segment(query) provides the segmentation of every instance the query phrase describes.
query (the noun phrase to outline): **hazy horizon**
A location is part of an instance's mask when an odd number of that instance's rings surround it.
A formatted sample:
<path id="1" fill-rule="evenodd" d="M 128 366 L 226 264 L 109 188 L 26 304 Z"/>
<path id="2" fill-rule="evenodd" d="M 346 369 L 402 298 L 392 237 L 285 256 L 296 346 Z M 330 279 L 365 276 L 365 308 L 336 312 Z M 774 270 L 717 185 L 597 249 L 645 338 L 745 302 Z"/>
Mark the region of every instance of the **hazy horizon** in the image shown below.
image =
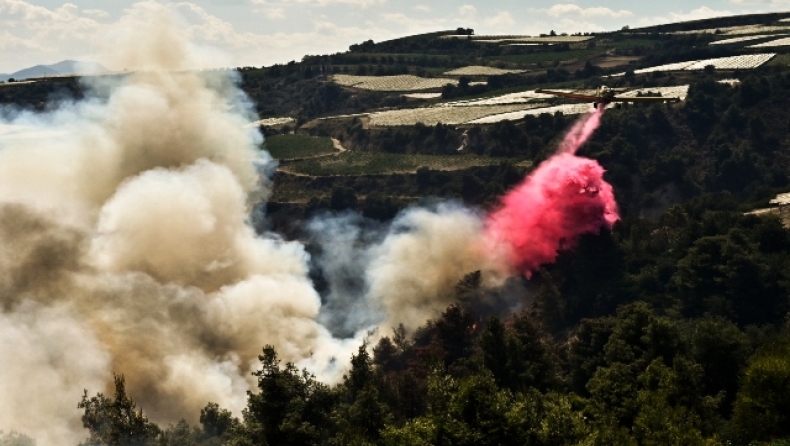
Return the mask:
<path id="1" fill-rule="evenodd" d="M 595 32 L 616 30 L 625 26 L 636 27 L 720 16 L 790 10 L 790 1 L 724 0 L 697 2 L 666 1 L 659 3 L 639 3 L 620 0 L 604 2 L 582 0 L 573 2 L 538 0 L 526 4 L 505 0 L 453 2 L 410 0 L 395 2 L 384 0 L 234 0 L 230 1 L 194 0 L 190 2 L 161 2 L 177 13 L 184 25 L 184 34 L 207 56 L 197 68 L 260 66 L 297 60 L 308 54 L 328 54 L 345 51 L 349 45 L 371 39 L 378 41 L 462 26 L 473 28 L 477 34 L 522 34 L 535 35 L 553 30 L 557 32 Z M 112 70 L 133 69 L 112 64 L 112 40 L 105 36 L 116 34 L 129 7 L 137 2 L 125 0 L 109 4 L 95 0 L 76 0 L 69 2 L 58 0 L 0 0 L 0 23 L 4 24 L 0 37 L 0 73 L 8 74 L 36 65 L 47 65 L 69 59 L 99 62 Z"/>

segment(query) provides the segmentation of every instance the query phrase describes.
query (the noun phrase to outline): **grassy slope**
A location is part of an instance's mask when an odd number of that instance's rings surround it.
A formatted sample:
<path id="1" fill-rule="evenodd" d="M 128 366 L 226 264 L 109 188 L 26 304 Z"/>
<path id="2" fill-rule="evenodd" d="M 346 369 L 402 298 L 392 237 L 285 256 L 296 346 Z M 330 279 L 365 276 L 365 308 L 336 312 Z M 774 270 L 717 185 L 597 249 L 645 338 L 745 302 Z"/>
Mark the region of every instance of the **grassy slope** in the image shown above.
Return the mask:
<path id="1" fill-rule="evenodd" d="M 307 160 L 282 166 L 284 171 L 313 176 L 356 175 L 376 175 L 400 173 L 412 173 L 422 166 L 427 167 L 432 170 L 460 170 L 476 166 L 484 166 L 498 164 L 502 160 L 474 155 L 449 155 L 445 156 L 437 155 L 403 154 L 360 152 L 348 152 L 335 157 Z"/>
<path id="2" fill-rule="evenodd" d="M 267 138 L 265 143 L 267 151 L 276 159 L 284 159 L 301 158 L 319 156 L 331 154 L 336 152 L 330 137 L 316 137 L 304 135 L 297 135 L 287 134 L 285 135 L 277 135 Z"/>
<path id="3" fill-rule="evenodd" d="M 490 56 L 486 60 L 495 61 L 501 61 L 528 66 L 532 64 L 571 60 L 586 59 L 594 57 L 605 53 L 605 49 L 596 48 L 590 49 L 580 49 L 564 51 L 544 51 L 527 54 L 504 55 Z"/>

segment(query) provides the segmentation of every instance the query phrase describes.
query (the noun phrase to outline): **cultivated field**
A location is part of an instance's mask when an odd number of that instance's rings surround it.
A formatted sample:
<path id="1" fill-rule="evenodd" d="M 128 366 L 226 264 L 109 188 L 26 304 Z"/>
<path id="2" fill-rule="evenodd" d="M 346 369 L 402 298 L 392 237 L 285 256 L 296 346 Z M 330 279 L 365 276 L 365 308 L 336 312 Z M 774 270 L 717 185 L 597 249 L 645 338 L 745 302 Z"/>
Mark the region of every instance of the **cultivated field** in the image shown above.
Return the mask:
<path id="1" fill-rule="evenodd" d="M 526 115 L 561 112 L 565 114 L 580 114 L 590 109 L 589 103 L 548 106 L 543 101 L 556 97 L 553 95 L 539 93 L 531 91 L 512 93 L 486 98 L 444 102 L 425 107 L 408 109 L 388 110 L 370 113 L 368 117 L 370 126 L 409 126 L 421 123 L 425 125 L 435 125 L 439 122 L 452 125 L 471 124 L 484 124 L 508 120 L 517 120 Z M 633 90 L 620 94 L 624 97 L 635 97 L 648 94 L 659 94 L 663 97 L 685 99 L 689 85 L 643 88 Z M 596 90 L 572 90 L 579 93 L 593 95 Z M 573 91 L 566 89 L 557 89 L 557 91 Z"/>
<path id="2" fill-rule="evenodd" d="M 445 102 L 435 105 L 435 107 L 473 107 L 499 105 L 514 104 L 521 104 L 553 98 L 555 96 L 549 94 L 537 93 L 532 90 L 528 91 L 506 94 L 492 97 Z"/>
<path id="3" fill-rule="evenodd" d="M 443 88 L 443 86 L 448 84 L 457 85 L 459 80 L 446 78 L 424 78 L 411 75 L 381 76 L 359 76 L 339 74 L 332 76 L 332 80 L 338 84 L 344 86 L 376 91 L 416 91 Z"/>
<path id="4" fill-rule="evenodd" d="M 408 126 L 420 123 L 431 126 L 439 123 L 455 125 L 462 124 L 487 116 L 538 107 L 544 104 L 512 104 L 508 105 L 470 106 L 457 107 L 447 106 L 381 111 L 370 114 L 370 126 Z"/>
<path id="5" fill-rule="evenodd" d="M 767 54 L 755 54 L 734 56 L 719 58 L 701 60 L 694 62 L 683 70 L 702 70 L 707 66 L 712 65 L 716 69 L 730 70 L 739 69 L 753 69 L 758 67 L 769 61 L 776 53 L 769 53 Z"/>
<path id="6" fill-rule="evenodd" d="M 492 62 L 501 61 L 523 65 L 538 64 L 539 69 L 542 64 L 554 64 L 558 59 L 562 65 L 567 61 L 574 61 L 583 63 L 587 60 L 602 55 L 603 51 L 599 48 L 585 48 L 581 49 L 572 49 L 568 51 L 557 52 L 551 51 L 541 51 L 528 54 L 515 54 L 485 57 Z"/>
<path id="7" fill-rule="evenodd" d="M 740 83 L 740 80 L 738 79 L 722 79 L 717 81 L 718 82 L 723 84 L 727 84 L 731 86 L 734 86 Z"/>
<path id="8" fill-rule="evenodd" d="M 539 115 L 545 113 L 553 114 L 559 112 L 568 115 L 582 114 L 587 112 L 593 110 L 592 104 L 588 103 L 572 103 L 546 107 L 539 107 L 487 116 L 467 122 L 467 124 L 491 124 L 502 121 L 523 119 L 526 115 Z M 687 84 L 682 86 L 642 88 L 633 90 L 617 95 L 624 97 L 636 97 L 640 95 L 653 94 L 660 94 L 661 97 L 670 98 L 678 98 L 685 100 L 689 87 Z M 585 94 L 593 94 L 589 91 L 575 90 L 574 91 Z M 607 108 L 615 107 L 615 104 L 609 104 Z"/>
<path id="9" fill-rule="evenodd" d="M 738 37 L 726 39 L 715 41 L 710 43 L 710 45 L 723 45 L 732 44 L 750 41 L 755 40 L 773 38 L 783 36 L 783 34 L 769 34 L 767 35 L 762 35 L 750 36 Z"/>
<path id="10" fill-rule="evenodd" d="M 584 114 L 594 109 L 591 103 L 576 103 L 574 104 L 564 104 L 555 106 L 535 108 L 488 116 L 467 122 L 467 124 L 492 124 L 503 121 L 509 121 L 522 119 L 528 115 L 539 115 L 545 113 L 553 114 L 559 112 L 567 115 Z M 609 104 L 610 108 L 614 104 Z"/>
<path id="11" fill-rule="evenodd" d="M 267 127 L 287 124 L 295 122 L 295 119 L 290 117 L 274 117 L 272 118 L 267 118 L 248 124 L 248 126 L 252 126 L 256 127 L 259 126 L 263 126 Z"/>
<path id="12" fill-rule="evenodd" d="M 681 62 L 666 64 L 658 66 L 634 70 L 635 74 L 639 74 L 660 71 L 679 71 L 683 70 L 695 62 L 696 61 L 687 61 L 685 62 Z"/>
<path id="13" fill-rule="evenodd" d="M 773 47 L 786 46 L 790 45 L 790 37 L 786 37 L 762 43 L 748 46 L 747 48 L 762 48 Z"/>
<path id="14" fill-rule="evenodd" d="M 317 137 L 302 135 L 277 135 L 265 139 L 266 150 L 270 153 L 273 158 L 285 160 L 290 159 L 329 155 L 337 152 L 330 137 Z"/>
<path id="15" fill-rule="evenodd" d="M 673 32 L 669 34 L 710 34 L 733 35 L 742 35 L 764 33 L 772 33 L 777 32 L 790 31 L 790 27 L 786 26 L 764 25 L 745 25 L 741 26 L 714 28 Z"/>
<path id="16" fill-rule="evenodd" d="M 406 93 L 402 95 L 404 97 L 414 99 L 434 99 L 441 98 L 442 94 L 439 92 L 434 92 L 432 93 Z"/>
<path id="17" fill-rule="evenodd" d="M 606 56 L 590 61 L 594 65 L 603 68 L 610 68 L 620 66 L 627 65 L 632 62 L 637 61 L 642 58 L 638 56 Z"/>
<path id="18" fill-rule="evenodd" d="M 480 43 L 499 43 L 512 42 L 542 44 L 573 43 L 586 41 L 594 38 L 596 36 L 570 36 L 566 35 L 550 36 L 540 36 L 510 35 L 473 35 L 470 40 Z M 468 39 L 470 36 L 460 35 L 444 35 L 439 37 L 442 39 Z"/>
<path id="19" fill-rule="evenodd" d="M 522 73 L 526 70 L 510 70 L 484 66 L 468 66 L 445 72 L 444 75 L 451 76 L 489 76 L 516 73 Z"/>
<path id="20" fill-rule="evenodd" d="M 755 54 L 734 56 L 701 60 L 675 63 L 634 70 L 634 74 L 639 74 L 663 71 L 683 71 L 702 70 L 707 66 L 712 65 L 715 69 L 720 70 L 754 69 L 771 60 L 777 53 L 768 53 L 766 54 Z M 610 76 L 621 76 L 626 73 L 619 73 Z"/>
<path id="21" fill-rule="evenodd" d="M 400 173 L 413 173 L 420 167 L 425 166 L 433 170 L 461 170 L 471 167 L 498 164 L 501 160 L 495 158 L 472 155 L 450 155 L 446 156 L 430 155 L 378 153 L 349 151 L 334 157 L 329 157 L 303 161 L 279 167 L 284 171 L 303 175 L 316 176 L 361 175 L 374 175 Z"/>
<path id="22" fill-rule="evenodd" d="M 660 94 L 661 97 L 670 98 L 679 98 L 684 101 L 688 93 L 689 85 L 678 85 L 680 86 L 657 87 L 641 88 L 618 94 L 619 97 L 635 97 L 653 94 Z"/>

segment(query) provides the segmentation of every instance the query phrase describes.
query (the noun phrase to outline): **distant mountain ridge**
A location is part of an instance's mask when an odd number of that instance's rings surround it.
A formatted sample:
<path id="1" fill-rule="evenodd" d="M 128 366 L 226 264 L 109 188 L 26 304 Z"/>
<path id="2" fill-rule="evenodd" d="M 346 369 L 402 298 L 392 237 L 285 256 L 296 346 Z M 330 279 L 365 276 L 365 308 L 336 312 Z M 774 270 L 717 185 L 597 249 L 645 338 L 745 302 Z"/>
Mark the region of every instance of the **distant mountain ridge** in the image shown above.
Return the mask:
<path id="1" fill-rule="evenodd" d="M 70 60 L 65 60 L 54 64 L 46 65 L 38 65 L 20 70 L 10 74 L 0 74 L 0 80 L 5 81 L 11 78 L 19 80 L 49 76 L 74 75 L 95 74 L 110 71 L 106 68 L 97 62 L 86 62 Z"/>

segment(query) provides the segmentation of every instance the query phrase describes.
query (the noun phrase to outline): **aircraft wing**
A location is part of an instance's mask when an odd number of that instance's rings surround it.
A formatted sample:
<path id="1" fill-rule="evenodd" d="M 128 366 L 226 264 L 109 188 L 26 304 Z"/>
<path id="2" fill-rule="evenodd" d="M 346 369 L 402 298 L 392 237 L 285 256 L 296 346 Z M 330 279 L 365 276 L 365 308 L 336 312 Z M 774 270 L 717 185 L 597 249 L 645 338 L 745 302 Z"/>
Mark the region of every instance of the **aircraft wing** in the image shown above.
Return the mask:
<path id="1" fill-rule="evenodd" d="M 566 98 L 583 100 L 592 102 L 601 101 L 601 98 L 597 96 L 574 93 L 565 92 L 548 90 L 540 89 L 536 89 L 535 93 L 551 94 L 557 96 Z"/>
<path id="2" fill-rule="evenodd" d="M 614 97 L 609 99 L 610 102 L 621 102 L 644 103 L 669 102 L 676 102 L 680 101 L 680 98 L 674 97 L 666 97 L 646 96 L 638 97 Z"/>

